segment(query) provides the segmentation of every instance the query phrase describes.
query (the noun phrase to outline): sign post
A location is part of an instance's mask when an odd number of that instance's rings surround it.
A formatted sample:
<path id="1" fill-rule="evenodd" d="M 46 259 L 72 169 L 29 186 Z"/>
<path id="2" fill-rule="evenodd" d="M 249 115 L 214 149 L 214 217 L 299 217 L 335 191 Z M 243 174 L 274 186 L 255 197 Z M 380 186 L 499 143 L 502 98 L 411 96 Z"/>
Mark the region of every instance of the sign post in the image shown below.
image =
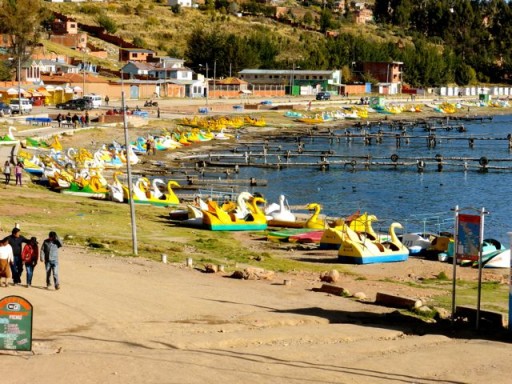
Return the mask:
<path id="1" fill-rule="evenodd" d="M 454 249 L 452 297 L 452 321 L 456 308 L 455 302 L 456 276 L 456 263 L 465 260 L 477 262 L 479 267 L 478 278 L 477 312 L 476 321 L 476 329 L 479 330 L 480 317 L 481 295 L 482 267 L 482 250 L 484 234 L 484 216 L 489 213 L 483 208 L 479 211 L 479 215 L 462 214 L 461 211 L 466 210 L 477 210 L 473 208 L 460 208 L 456 205 L 455 212 L 455 224 Z"/>
<path id="2" fill-rule="evenodd" d="M 508 327 L 509 331 L 512 331 L 512 256 L 510 259 L 509 280 L 509 306 Z M 512 232 L 508 232 L 509 239 L 510 243 L 510 247 L 511 251 L 509 252 L 512 252 Z"/>
<path id="3" fill-rule="evenodd" d="M 32 335 L 33 307 L 29 302 L 20 296 L 8 296 L 0 300 L 0 350 L 32 351 Z"/>

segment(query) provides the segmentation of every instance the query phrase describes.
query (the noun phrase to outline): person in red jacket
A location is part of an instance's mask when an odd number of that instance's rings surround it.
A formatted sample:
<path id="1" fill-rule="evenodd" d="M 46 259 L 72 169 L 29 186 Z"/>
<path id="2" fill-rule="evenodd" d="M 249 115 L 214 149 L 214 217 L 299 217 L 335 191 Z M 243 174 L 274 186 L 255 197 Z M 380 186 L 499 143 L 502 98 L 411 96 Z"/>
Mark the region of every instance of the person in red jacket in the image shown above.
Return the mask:
<path id="1" fill-rule="evenodd" d="M 39 255 L 39 251 L 37 239 L 33 236 L 28 243 L 23 248 L 21 257 L 26 269 L 26 279 L 27 283 L 26 287 L 28 288 L 31 286 L 34 269 L 37 264 Z"/>

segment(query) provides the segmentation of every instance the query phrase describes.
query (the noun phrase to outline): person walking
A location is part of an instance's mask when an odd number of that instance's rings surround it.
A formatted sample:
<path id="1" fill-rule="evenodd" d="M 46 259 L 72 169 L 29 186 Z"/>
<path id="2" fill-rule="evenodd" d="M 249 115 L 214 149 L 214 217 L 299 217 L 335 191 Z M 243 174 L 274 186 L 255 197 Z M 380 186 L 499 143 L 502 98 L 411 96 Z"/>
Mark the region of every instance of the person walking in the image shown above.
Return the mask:
<path id="1" fill-rule="evenodd" d="M 73 128 L 76 129 L 78 125 L 79 120 L 80 120 L 77 114 L 76 113 L 72 116 L 71 120 L 73 124 Z"/>
<path id="2" fill-rule="evenodd" d="M 23 164 L 20 162 L 18 162 L 15 167 L 15 171 L 16 185 L 22 186 L 22 178 Z"/>
<path id="3" fill-rule="evenodd" d="M 86 110 L 85 115 L 85 126 L 89 126 L 90 122 L 90 118 L 88 113 Z"/>
<path id="4" fill-rule="evenodd" d="M 61 113 L 59 113 L 56 118 L 56 120 L 58 124 L 58 128 L 62 127 L 61 126 L 61 122 L 62 124 L 63 117 Z"/>
<path id="5" fill-rule="evenodd" d="M 109 104 L 109 97 L 110 96 L 106 95 L 104 101 L 105 99 L 105 104 L 108 108 Z"/>
<path id="6" fill-rule="evenodd" d="M 10 183 L 11 171 L 11 166 L 9 161 L 6 161 L 4 165 L 3 174 L 4 172 L 5 180 L 5 184 L 9 184 Z"/>
<path id="7" fill-rule="evenodd" d="M 22 260 L 25 266 L 26 272 L 26 287 L 28 288 L 31 286 L 34 269 L 37 264 L 39 256 L 39 251 L 37 239 L 36 237 L 31 237 L 30 242 L 23 247 L 22 254 Z"/>
<path id="8" fill-rule="evenodd" d="M 21 230 L 19 228 L 15 227 L 10 235 L 3 239 L 3 241 L 6 240 L 12 248 L 13 258 L 13 263 L 11 264 L 12 276 L 14 285 L 21 284 L 21 277 L 23 270 L 23 264 L 21 255 L 22 253 L 22 243 L 29 243 L 29 239 L 26 238 L 20 234 Z"/>
<path id="9" fill-rule="evenodd" d="M 54 284 L 56 291 L 60 289 L 59 273 L 58 262 L 58 249 L 63 246 L 56 232 L 50 231 L 48 237 L 43 243 L 41 248 L 40 257 L 40 261 L 45 263 L 46 275 L 46 283 L 47 289 L 51 287 L 51 277 L 53 273 Z"/>
<path id="10" fill-rule="evenodd" d="M 0 287 L 7 287 L 8 283 L 7 279 L 11 278 L 11 266 L 13 262 L 13 252 L 12 248 L 7 239 L 2 239 L 0 242 Z"/>

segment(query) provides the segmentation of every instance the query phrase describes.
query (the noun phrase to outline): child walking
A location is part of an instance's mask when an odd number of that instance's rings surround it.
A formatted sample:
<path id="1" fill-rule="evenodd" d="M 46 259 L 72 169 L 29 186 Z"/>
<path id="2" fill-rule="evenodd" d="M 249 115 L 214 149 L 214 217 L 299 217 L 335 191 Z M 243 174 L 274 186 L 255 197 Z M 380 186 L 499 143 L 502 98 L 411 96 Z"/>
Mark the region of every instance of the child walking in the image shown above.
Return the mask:
<path id="1" fill-rule="evenodd" d="M 27 281 L 26 287 L 28 288 L 31 286 L 34 269 L 37 264 L 38 260 L 39 253 L 38 244 L 36 237 L 31 237 L 30 242 L 25 245 L 22 251 L 22 260 L 25 265 L 26 273 L 26 283 Z"/>

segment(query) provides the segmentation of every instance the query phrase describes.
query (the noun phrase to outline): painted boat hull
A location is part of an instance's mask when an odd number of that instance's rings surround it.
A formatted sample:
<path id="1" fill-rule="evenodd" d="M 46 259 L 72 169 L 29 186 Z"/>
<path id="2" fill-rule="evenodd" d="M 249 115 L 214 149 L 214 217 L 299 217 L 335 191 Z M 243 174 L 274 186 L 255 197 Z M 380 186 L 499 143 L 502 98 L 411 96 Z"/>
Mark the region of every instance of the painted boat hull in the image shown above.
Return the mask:
<path id="1" fill-rule="evenodd" d="M 323 235 L 324 231 L 325 230 L 315 230 L 305 233 L 304 233 L 293 235 L 288 238 L 288 241 L 294 243 L 303 243 L 301 244 L 310 243 L 319 243 Z"/>
<path id="2" fill-rule="evenodd" d="M 206 228 L 207 228 L 213 231 L 248 231 L 263 230 L 267 229 L 267 223 L 236 223 L 228 224 L 220 223 L 218 224 L 205 224 Z"/>
<path id="3" fill-rule="evenodd" d="M 162 207 L 177 206 L 178 204 L 170 202 L 163 200 L 140 200 L 136 199 L 134 200 L 135 204 L 148 205 L 150 205 Z M 129 200 L 125 200 L 128 202 L 129 202 Z"/>
<path id="4" fill-rule="evenodd" d="M 275 227 L 294 228 L 304 228 L 306 224 L 306 221 L 287 221 L 271 219 L 272 220 L 268 220 L 268 226 L 271 227 Z"/>
<path id="5" fill-rule="evenodd" d="M 408 260 L 409 255 L 407 251 L 403 253 L 399 253 L 379 255 L 355 256 L 338 256 L 338 260 L 342 263 L 349 264 L 357 264 L 361 265 L 364 264 L 381 263 L 398 262 L 402 262 Z"/>
<path id="6" fill-rule="evenodd" d="M 59 191 L 61 192 L 60 193 L 68 195 L 84 197 L 92 198 L 97 199 L 107 199 L 108 195 L 108 192 L 90 192 L 76 191 L 63 189 Z"/>
<path id="7" fill-rule="evenodd" d="M 302 228 L 289 228 L 285 229 L 276 231 L 270 231 L 267 235 L 267 240 L 274 241 L 282 241 L 286 242 L 292 236 L 300 234 L 303 234 L 315 231 L 314 229 Z"/>

